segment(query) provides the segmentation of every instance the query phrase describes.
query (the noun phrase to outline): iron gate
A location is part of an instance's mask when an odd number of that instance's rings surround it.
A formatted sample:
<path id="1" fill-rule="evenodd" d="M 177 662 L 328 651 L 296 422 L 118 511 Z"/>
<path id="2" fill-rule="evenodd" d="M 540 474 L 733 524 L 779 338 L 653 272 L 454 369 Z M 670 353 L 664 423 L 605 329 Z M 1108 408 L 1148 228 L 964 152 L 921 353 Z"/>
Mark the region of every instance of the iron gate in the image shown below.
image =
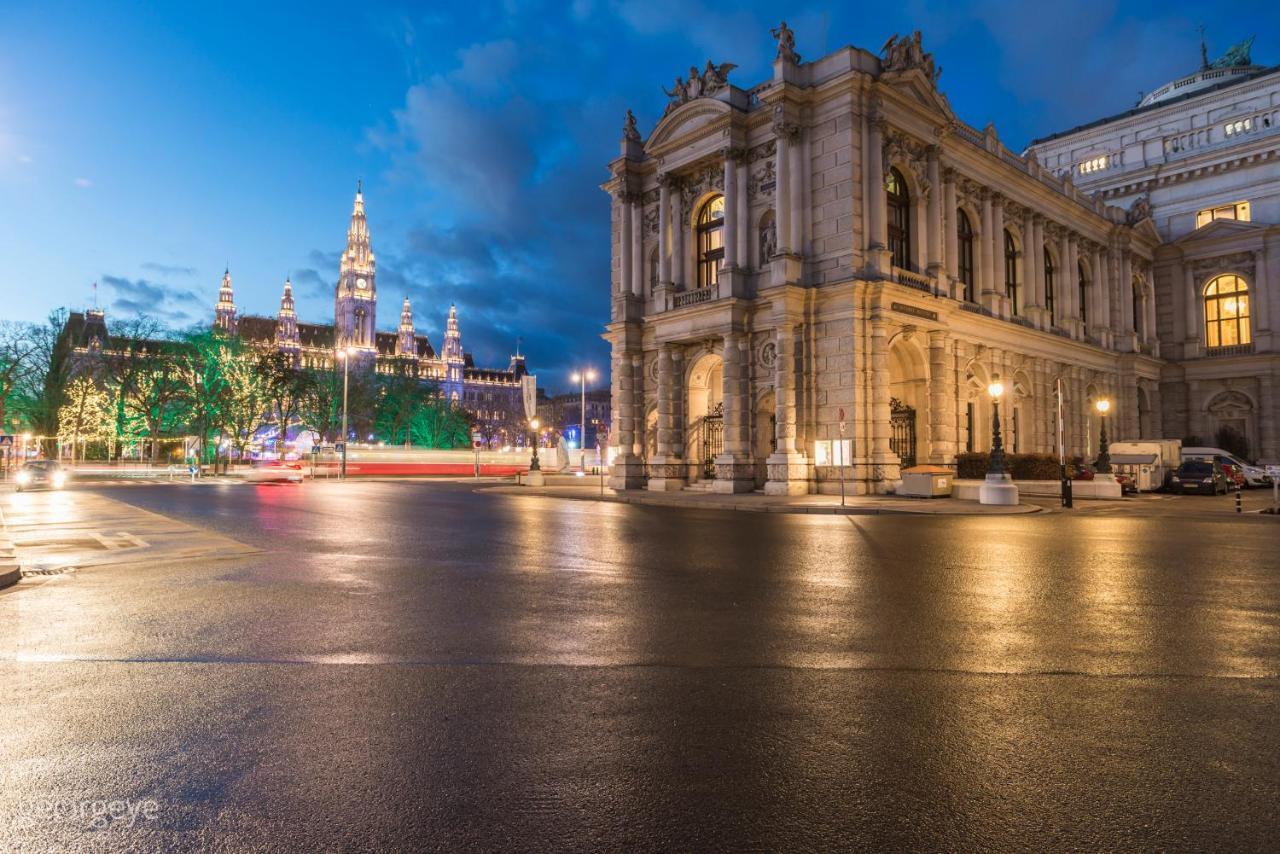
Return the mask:
<path id="1" fill-rule="evenodd" d="M 916 465 L 916 411 L 895 398 L 890 399 L 891 414 L 891 427 L 890 448 L 900 459 L 903 469 Z"/>
<path id="2" fill-rule="evenodd" d="M 710 479 L 715 477 L 715 458 L 723 452 L 724 446 L 724 425 L 722 404 L 717 404 L 714 410 L 702 418 L 701 423 L 702 445 L 702 459 L 703 477 Z"/>

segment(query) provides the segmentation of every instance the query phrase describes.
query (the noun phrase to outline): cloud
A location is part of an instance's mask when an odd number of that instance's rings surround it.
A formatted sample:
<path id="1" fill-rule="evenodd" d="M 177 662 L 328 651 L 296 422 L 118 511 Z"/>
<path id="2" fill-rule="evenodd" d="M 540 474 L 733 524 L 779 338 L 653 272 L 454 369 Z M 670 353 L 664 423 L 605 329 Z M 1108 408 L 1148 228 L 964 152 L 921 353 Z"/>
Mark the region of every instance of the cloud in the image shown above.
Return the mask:
<path id="1" fill-rule="evenodd" d="M 86 189 L 92 187 L 92 181 L 83 177 L 78 177 L 74 179 L 73 183 L 77 188 Z"/>
<path id="2" fill-rule="evenodd" d="M 159 282 L 155 282 L 140 278 L 134 279 L 104 274 L 100 280 L 111 292 L 110 308 L 113 313 L 132 316 L 145 315 L 171 325 L 185 325 L 200 317 L 211 315 L 212 309 L 204 304 L 195 292 Z"/>
<path id="3" fill-rule="evenodd" d="M 158 262 L 153 262 L 147 261 L 140 266 L 144 269 L 164 275 L 172 276 L 177 275 L 189 276 L 193 275 L 198 271 L 194 267 L 175 265 L 171 265 Z"/>

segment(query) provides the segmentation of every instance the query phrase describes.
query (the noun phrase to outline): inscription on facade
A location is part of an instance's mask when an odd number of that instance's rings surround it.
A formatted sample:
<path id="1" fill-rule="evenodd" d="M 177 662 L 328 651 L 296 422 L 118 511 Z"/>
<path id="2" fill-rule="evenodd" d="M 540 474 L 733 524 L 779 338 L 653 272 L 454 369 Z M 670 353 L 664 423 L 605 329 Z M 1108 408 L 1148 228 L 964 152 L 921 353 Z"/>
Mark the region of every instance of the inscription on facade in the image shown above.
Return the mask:
<path id="1" fill-rule="evenodd" d="M 937 312 L 916 307 L 911 305 L 894 302 L 891 305 L 891 309 L 898 312 L 933 321 L 937 321 L 938 317 Z"/>

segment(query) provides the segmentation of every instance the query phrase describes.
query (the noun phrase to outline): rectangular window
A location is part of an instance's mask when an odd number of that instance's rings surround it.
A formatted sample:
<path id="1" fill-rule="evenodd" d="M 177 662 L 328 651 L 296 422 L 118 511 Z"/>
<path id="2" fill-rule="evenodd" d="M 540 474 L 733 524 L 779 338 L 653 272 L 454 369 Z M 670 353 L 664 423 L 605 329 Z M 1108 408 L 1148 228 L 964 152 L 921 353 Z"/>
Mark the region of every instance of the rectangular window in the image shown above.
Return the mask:
<path id="1" fill-rule="evenodd" d="M 966 451 L 970 453 L 974 452 L 976 448 L 975 437 L 975 404 L 971 401 L 967 403 L 966 414 Z"/>
<path id="2" fill-rule="evenodd" d="M 1250 202 L 1246 201 L 1241 201 L 1217 207 L 1202 210 L 1197 213 L 1197 229 L 1217 220 L 1233 220 L 1247 222 L 1251 220 Z"/>

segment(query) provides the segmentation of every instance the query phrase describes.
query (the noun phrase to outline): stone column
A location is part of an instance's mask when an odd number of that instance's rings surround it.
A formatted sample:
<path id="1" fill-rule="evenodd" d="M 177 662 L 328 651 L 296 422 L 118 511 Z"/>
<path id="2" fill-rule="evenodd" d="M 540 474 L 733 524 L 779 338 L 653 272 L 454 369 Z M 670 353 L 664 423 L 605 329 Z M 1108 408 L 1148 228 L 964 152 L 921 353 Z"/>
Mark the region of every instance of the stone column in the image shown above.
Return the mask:
<path id="1" fill-rule="evenodd" d="M 642 374 L 635 366 L 643 362 L 641 353 L 629 352 L 616 345 L 612 361 L 613 440 L 615 453 L 610 470 L 610 486 L 615 489 L 642 489 L 645 484 L 644 467 L 641 459 L 636 453 L 638 429 L 639 441 L 643 442 L 644 421 L 643 388 L 640 383 Z"/>
<path id="2" fill-rule="evenodd" d="M 790 246 L 792 213 L 791 204 L 790 134 L 787 126 L 776 122 L 774 126 L 776 140 L 775 161 L 776 180 L 774 197 L 775 217 L 778 245 L 777 254 L 790 254 L 794 249 Z"/>
<path id="3" fill-rule="evenodd" d="M 1067 254 L 1065 264 L 1065 269 L 1061 278 L 1063 292 L 1068 298 L 1066 305 L 1070 307 L 1070 317 L 1074 319 L 1070 328 L 1074 337 L 1081 338 L 1086 333 L 1080 319 L 1081 314 L 1079 303 L 1078 275 L 1079 265 L 1079 245 L 1078 240 L 1073 234 L 1067 242 Z"/>
<path id="4" fill-rule="evenodd" d="M 685 484 L 687 471 L 683 458 L 684 450 L 681 397 L 683 362 L 678 346 L 670 343 L 664 343 L 659 352 L 657 402 L 658 415 L 656 456 L 649 466 L 648 489 L 652 491 L 669 491 L 681 489 Z"/>
<path id="5" fill-rule="evenodd" d="M 724 198 L 724 222 L 722 231 L 724 242 L 724 258 L 723 267 L 727 269 L 737 268 L 738 250 L 738 221 L 739 211 L 738 199 L 739 195 L 737 161 L 739 153 L 734 149 L 724 149 L 724 174 L 723 182 Z"/>
<path id="6" fill-rule="evenodd" d="M 685 239 L 688 228 L 683 215 L 683 197 L 682 186 L 679 181 L 673 181 L 670 203 L 671 240 L 672 244 L 671 277 L 676 290 L 682 290 L 689 285 L 686 276 L 686 262 Z"/>
<path id="7" fill-rule="evenodd" d="M 1003 199 L 997 196 L 992 199 L 991 210 L 992 229 L 990 235 L 992 243 L 992 253 L 995 269 L 988 307 L 996 315 L 1007 318 L 1011 312 L 1011 302 L 1004 274 L 1004 214 Z"/>
<path id="8" fill-rule="evenodd" d="M 954 298 L 959 299 L 963 296 L 960 287 L 955 283 L 958 272 L 958 213 L 954 170 L 947 168 L 942 170 L 943 180 L 943 198 L 944 258 L 947 293 Z"/>
<path id="9" fill-rule="evenodd" d="M 1052 324 L 1048 310 L 1047 283 L 1044 267 L 1044 250 L 1043 219 L 1029 211 L 1024 221 L 1025 250 L 1024 259 L 1030 308 L 1027 314 L 1040 328 L 1049 328 Z"/>
<path id="10" fill-rule="evenodd" d="M 632 274 L 632 257 L 633 247 L 631 238 L 632 228 L 632 207 L 627 192 L 619 192 L 617 197 L 620 210 L 620 223 L 619 246 L 620 253 L 619 276 L 619 291 L 623 294 L 629 294 L 633 292 Z"/>
<path id="11" fill-rule="evenodd" d="M 1258 287 L 1259 282 L 1268 281 L 1267 273 L 1266 256 L 1264 250 L 1255 250 L 1253 254 L 1254 258 L 1254 275 L 1250 285 L 1252 290 L 1250 308 L 1252 313 L 1256 313 L 1255 327 L 1254 332 L 1267 332 L 1271 331 L 1270 312 L 1270 304 L 1276 284 L 1274 280 L 1269 281 L 1270 288 L 1265 289 Z"/>
<path id="12" fill-rule="evenodd" d="M 1131 256 L 1128 250 L 1122 250 L 1120 262 L 1120 286 L 1119 295 L 1120 299 L 1121 331 L 1121 349 L 1127 352 L 1133 351 L 1137 340 L 1135 333 L 1135 319 L 1133 313 L 1133 281 Z"/>
<path id="13" fill-rule="evenodd" d="M 797 434 L 795 326 L 784 322 L 779 325 L 775 333 L 776 360 L 775 365 L 775 428 L 776 450 L 767 460 L 768 478 L 765 488 L 766 494 L 781 495 L 806 494 L 809 490 L 806 457 L 797 447 Z"/>
<path id="14" fill-rule="evenodd" d="M 890 449 L 891 416 L 890 401 L 891 394 L 890 383 L 887 323 L 877 315 L 871 319 L 871 370 L 872 380 L 871 413 L 872 462 L 880 471 L 880 478 L 873 477 L 872 489 L 878 492 L 886 492 L 891 482 L 899 479 L 900 462 Z"/>
<path id="15" fill-rule="evenodd" d="M 749 180 L 749 171 L 745 151 L 738 159 L 736 169 L 737 173 L 738 199 L 737 215 L 738 227 L 738 254 L 736 263 L 739 268 L 745 270 L 751 267 L 750 257 L 751 235 L 747 188 Z"/>
<path id="16" fill-rule="evenodd" d="M 712 486 L 714 491 L 720 493 L 735 493 L 751 491 L 755 488 L 754 472 L 750 457 L 749 423 L 750 413 L 749 399 L 748 346 L 747 336 L 740 332 L 729 332 L 723 338 L 723 385 L 724 445 L 723 452 L 715 459 L 716 479 Z"/>
<path id="17" fill-rule="evenodd" d="M 672 283 L 671 265 L 670 218 L 670 180 L 665 174 L 659 176 L 659 224 L 658 233 L 659 255 L 659 287 L 668 286 Z"/>
<path id="18" fill-rule="evenodd" d="M 643 211 L 640 200 L 640 193 L 635 193 L 630 203 L 631 211 L 631 254 L 632 268 L 631 277 L 632 293 L 639 297 L 643 297 L 645 288 L 645 268 L 643 250 L 643 232 L 644 228 Z"/>
<path id="19" fill-rule="evenodd" d="M 1100 343 L 1105 343 L 1104 337 L 1100 332 L 1103 316 L 1101 295 L 1105 292 L 1105 275 L 1104 256 L 1101 248 L 1094 246 L 1091 257 L 1091 272 L 1092 276 L 1087 289 L 1087 297 L 1090 303 L 1088 307 L 1088 320 L 1089 328 L 1086 333 L 1091 330 Z"/>
<path id="20" fill-rule="evenodd" d="M 1073 330 L 1073 319 L 1074 315 L 1073 302 L 1070 296 L 1069 290 L 1063 287 L 1066 271 L 1069 267 L 1069 261 L 1071 254 L 1071 234 L 1063 228 L 1058 241 L 1057 299 L 1060 306 L 1059 310 L 1060 326 L 1069 332 Z"/>
<path id="21" fill-rule="evenodd" d="M 1277 408 L 1277 382 L 1275 372 L 1273 368 L 1259 376 L 1258 385 L 1260 410 L 1258 420 L 1261 446 L 1258 450 L 1261 460 L 1273 464 L 1280 463 L 1280 443 L 1278 443 L 1276 418 Z"/>
<path id="22" fill-rule="evenodd" d="M 881 273 L 888 273 L 891 261 L 888 249 L 887 224 L 887 202 L 885 194 L 885 178 L 883 158 L 885 122 L 875 117 L 868 120 L 868 147 L 866 153 L 866 180 L 864 184 L 865 191 L 868 195 L 868 248 L 873 268 Z"/>
<path id="23" fill-rule="evenodd" d="M 958 446 L 955 425 L 955 398 L 953 356 L 948 351 L 948 334 L 942 330 L 928 331 L 929 361 L 929 402 L 930 442 L 928 459 L 932 464 L 945 465 L 953 462 Z"/>
<path id="24" fill-rule="evenodd" d="M 990 301 L 990 295 L 994 293 L 996 283 L 992 240 L 993 216 L 991 194 L 985 188 L 981 193 L 981 233 L 978 237 L 979 262 L 978 281 L 973 284 L 973 294 L 975 301 L 987 305 Z"/>
<path id="25" fill-rule="evenodd" d="M 934 145 L 929 147 L 927 158 L 927 173 L 929 184 L 926 203 L 927 223 L 927 239 L 928 257 L 926 273 L 935 280 L 935 287 L 945 287 L 945 283 L 941 282 L 943 271 L 943 239 L 941 171 L 938 146 Z"/>
<path id="26" fill-rule="evenodd" d="M 1193 269 L 1187 264 L 1184 275 L 1185 279 L 1184 357 L 1193 358 L 1198 355 L 1198 345 L 1201 338 L 1202 325 L 1200 315 L 1201 296 L 1197 278 Z"/>
<path id="27" fill-rule="evenodd" d="M 788 158 L 790 177 L 788 185 L 790 215 L 790 235 L 788 244 L 792 254 L 801 256 L 805 254 L 803 193 L 804 187 L 803 175 L 806 146 L 800 129 L 793 126 L 790 128 L 792 136 Z"/>

